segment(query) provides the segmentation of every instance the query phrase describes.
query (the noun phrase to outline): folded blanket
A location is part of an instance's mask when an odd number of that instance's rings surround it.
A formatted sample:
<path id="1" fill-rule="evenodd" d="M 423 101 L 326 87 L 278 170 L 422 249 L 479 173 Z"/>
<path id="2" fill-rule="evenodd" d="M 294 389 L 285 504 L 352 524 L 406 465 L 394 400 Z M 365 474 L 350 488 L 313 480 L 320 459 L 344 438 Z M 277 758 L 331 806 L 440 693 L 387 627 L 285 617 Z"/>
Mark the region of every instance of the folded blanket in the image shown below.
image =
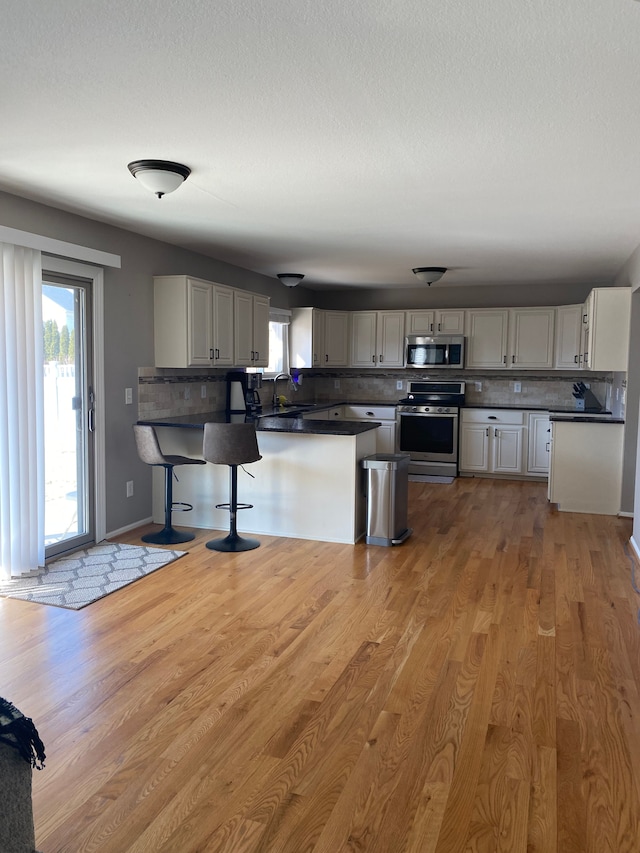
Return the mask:
<path id="1" fill-rule="evenodd" d="M 46 757 L 43 744 L 32 720 L 21 713 L 12 703 L 0 697 L 0 741 L 16 749 L 25 760 L 33 767 L 37 769 L 42 769 Z"/>

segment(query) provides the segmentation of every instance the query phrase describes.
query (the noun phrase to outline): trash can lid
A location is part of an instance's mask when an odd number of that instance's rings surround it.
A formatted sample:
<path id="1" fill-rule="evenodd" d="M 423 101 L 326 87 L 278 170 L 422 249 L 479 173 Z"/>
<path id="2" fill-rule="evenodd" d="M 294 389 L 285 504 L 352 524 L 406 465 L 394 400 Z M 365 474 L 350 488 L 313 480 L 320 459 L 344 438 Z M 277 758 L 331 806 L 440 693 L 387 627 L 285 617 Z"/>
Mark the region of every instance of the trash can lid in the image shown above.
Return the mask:
<path id="1" fill-rule="evenodd" d="M 361 460 L 362 467 L 368 469 L 394 469 L 406 462 L 408 464 L 410 457 L 410 453 L 381 453 L 366 457 Z"/>

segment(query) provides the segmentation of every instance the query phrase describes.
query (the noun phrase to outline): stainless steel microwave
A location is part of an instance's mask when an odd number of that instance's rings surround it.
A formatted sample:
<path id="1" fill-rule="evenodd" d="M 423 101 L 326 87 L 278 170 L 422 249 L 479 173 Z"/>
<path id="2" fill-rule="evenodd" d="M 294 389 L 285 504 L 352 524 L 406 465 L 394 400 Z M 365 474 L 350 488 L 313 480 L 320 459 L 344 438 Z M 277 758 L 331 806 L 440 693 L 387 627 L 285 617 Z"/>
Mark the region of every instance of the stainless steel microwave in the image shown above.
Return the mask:
<path id="1" fill-rule="evenodd" d="M 464 368 L 465 348 L 465 336 L 453 335 L 447 335 L 425 336 L 411 335 L 406 337 L 405 356 L 406 367 L 425 368 Z"/>

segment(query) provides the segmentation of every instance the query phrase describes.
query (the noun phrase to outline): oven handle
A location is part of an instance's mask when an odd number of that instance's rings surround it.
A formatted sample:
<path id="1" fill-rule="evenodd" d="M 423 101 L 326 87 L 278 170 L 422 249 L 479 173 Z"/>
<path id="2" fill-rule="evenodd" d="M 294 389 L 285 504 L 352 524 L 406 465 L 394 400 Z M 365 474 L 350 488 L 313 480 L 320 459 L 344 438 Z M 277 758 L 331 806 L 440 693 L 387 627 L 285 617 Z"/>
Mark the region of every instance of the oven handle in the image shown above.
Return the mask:
<path id="1" fill-rule="evenodd" d="M 397 419 L 404 417 L 433 418 L 439 418 L 458 419 L 458 413 L 431 413 L 397 412 Z"/>

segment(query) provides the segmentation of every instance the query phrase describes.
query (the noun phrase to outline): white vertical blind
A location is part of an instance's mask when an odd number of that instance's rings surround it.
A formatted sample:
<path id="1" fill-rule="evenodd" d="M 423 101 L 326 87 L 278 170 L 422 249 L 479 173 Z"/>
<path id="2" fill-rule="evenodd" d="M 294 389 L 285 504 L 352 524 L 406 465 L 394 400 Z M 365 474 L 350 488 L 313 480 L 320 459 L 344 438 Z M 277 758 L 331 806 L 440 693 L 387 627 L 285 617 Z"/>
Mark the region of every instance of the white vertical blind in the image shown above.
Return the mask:
<path id="1" fill-rule="evenodd" d="M 41 282 L 41 253 L 37 250 L 0 242 L 0 561 L 0 578 L 6 579 L 30 572 L 44 564 L 44 470 L 43 401 L 43 340 Z"/>

